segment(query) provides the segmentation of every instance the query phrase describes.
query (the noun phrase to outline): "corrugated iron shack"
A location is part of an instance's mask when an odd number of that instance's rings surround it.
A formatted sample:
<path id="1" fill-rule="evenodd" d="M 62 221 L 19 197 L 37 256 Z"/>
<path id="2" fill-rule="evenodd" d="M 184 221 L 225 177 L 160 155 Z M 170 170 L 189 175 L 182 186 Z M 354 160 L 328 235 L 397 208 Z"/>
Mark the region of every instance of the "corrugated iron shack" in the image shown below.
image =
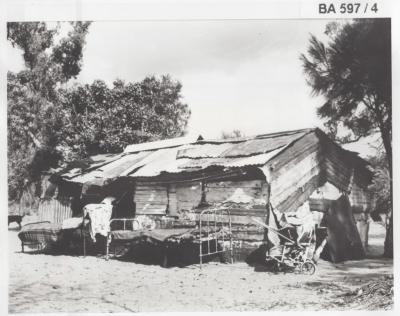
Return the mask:
<path id="1" fill-rule="evenodd" d="M 367 187 L 372 179 L 366 163 L 357 153 L 344 150 L 319 129 L 315 128 L 223 140 L 205 140 L 201 138 L 192 141 L 182 138 L 128 146 L 123 153 L 109 156 L 101 162 L 93 163 L 89 168 L 71 170 L 60 177 L 58 183 L 64 187 L 80 187 L 81 204 L 99 201 L 107 195 L 112 195 L 123 202 L 113 216 L 128 217 L 147 216 L 160 227 L 170 227 L 170 223 L 191 219 L 195 221 L 198 213 L 207 208 L 228 208 L 232 214 L 233 232 L 238 254 L 242 257 L 262 244 L 269 237 L 264 228 L 255 225 L 249 217 L 255 217 L 264 222 L 279 226 L 284 214 L 290 214 L 307 205 L 315 220 L 315 225 L 328 225 L 328 234 L 346 234 L 352 238 L 351 245 L 357 250 L 336 248 L 335 242 L 342 242 L 331 238 L 330 242 L 338 253 L 345 252 L 331 259 L 335 261 L 364 257 L 362 247 L 366 247 L 368 231 L 368 215 L 371 206 Z M 336 218 L 335 203 L 339 198 L 349 200 L 349 206 L 345 217 Z M 335 223 L 331 228 L 329 223 Z"/>

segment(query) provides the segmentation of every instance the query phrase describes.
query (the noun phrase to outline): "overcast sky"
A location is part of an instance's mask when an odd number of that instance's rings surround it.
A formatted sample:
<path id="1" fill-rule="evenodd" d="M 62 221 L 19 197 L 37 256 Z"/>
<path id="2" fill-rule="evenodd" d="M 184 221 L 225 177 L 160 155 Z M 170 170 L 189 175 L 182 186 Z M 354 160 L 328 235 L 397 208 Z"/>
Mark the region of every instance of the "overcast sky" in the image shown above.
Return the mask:
<path id="1" fill-rule="evenodd" d="M 83 60 L 84 64 L 79 80 L 83 82 L 91 82 L 98 77 L 111 83 L 116 77 L 131 81 L 138 81 L 150 74 L 170 74 L 183 84 L 182 95 L 193 112 L 188 127 L 189 134 L 201 134 L 206 137 L 218 137 L 223 130 L 241 129 L 246 135 L 291 129 L 310 127 L 320 125 L 315 114 L 315 107 L 322 101 L 311 96 L 302 71 L 299 55 L 306 50 L 310 31 L 319 36 L 323 34 L 326 22 L 316 21 L 246 21 L 158 22 L 116 22 L 94 23 L 91 27 Z"/>
<path id="2" fill-rule="evenodd" d="M 200 134 L 208 138 L 220 137 L 221 131 L 241 130 L 248 135 L 303 128 L 322 126 L 322 122 L 316 117 L 316 107 L 324 101 L 321 97 L 312 96 L 310 87 L 306 83 L 299 56 L 307 50 L 310 34 L 316 35 L 319 39 L 326 40 L 324 32 L 328 20 L 226 20 L 224 21 L 178 21 L 94 22 L 90 27 L 83 56 L 83 68 L 77 80 L 82 83 L 90 83 L 96 79 L 101 79 L 110 84 L 117 78 L 127 81 L 138 81 L 149 75 L 169 74 L 183 84 L 182 94 L 192 113 L 188 127 L 188 134 L 194 136 Z M 11 70 L 18 69 L 23 59 L 10 47 L 9 52 Z"/>

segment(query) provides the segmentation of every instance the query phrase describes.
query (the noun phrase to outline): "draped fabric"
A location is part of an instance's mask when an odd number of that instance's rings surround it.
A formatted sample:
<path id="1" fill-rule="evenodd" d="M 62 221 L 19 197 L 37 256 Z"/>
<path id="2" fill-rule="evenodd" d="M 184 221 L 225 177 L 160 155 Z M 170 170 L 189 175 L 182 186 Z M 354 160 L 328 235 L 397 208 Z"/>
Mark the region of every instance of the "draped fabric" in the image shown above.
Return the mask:
<path id="1" fill-rule="evenodd" d="M 110 221 L 112 213 L 113 206 L 112 204 L 113 198 L 107 197 L 99 204 L 89 204 L 84 207 L 83 211 L 84 213 L 84 217 L 89 217 L 90 223 L 89 229 L 91 237 L 94 242 L 96 241 L 95 234 L 99 234 L 106 237 L 110 229 Z"/>

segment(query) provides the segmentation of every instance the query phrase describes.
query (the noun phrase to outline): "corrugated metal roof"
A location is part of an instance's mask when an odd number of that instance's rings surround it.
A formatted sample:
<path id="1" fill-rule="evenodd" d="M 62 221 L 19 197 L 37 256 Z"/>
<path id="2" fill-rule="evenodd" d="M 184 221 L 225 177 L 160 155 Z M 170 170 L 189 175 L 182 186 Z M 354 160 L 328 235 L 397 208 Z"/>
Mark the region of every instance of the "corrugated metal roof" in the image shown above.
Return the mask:
<path id="1" fill-rule="evenodd" d="M 198 137 L 188 136 L 162 140 L 137 144 L 128 145 L 124 150 L 124 153 L 130 153 L 142 151 L 153 150 L 164 148 L 167 148 L 180 146 L 185 144 L 192 143 L 196 142 L 201 136 L 199 135 Z"/>
<path id="2" fill-rule="evenodd" d="M 213 166 L 233 167 L 257 166 L 261 166 L 267 163 L 271 158 L 279 153 L 284 147 L 279 148 L 274 150 L 267 153 L 244 157 L 223 158 L 223 157 L 212 158 L 190 159 L 186 159 L 186 163 L 180 164 L 179 169 L 183 170 L 186 169 L 202 169 Z"/>
<path id="3" fill-rule="evenodd" d="M 121 154 L 100 154 L 98 155 L 92 156 L 88 159 L 84 160 L 84 164 L 85 164 L 89 165 L 84 168 L 80 167 L 78 167 L 71 169 L 67 172 L 64 172 L 62 175 L 63 178 L 73 178 L 77 176 L 82 175 L 83 172 L 86 173 L 92 170 L 94 170 L 106 164 L 108 164 L 119 159 L 121 156 Z"/>
<path id="4" fill-rule="evenodd" d="M 186 148 L 179 151 L 177 158 L 225 158 L 246 157 L 263 154 L 270 152 L 283 147 L 305 135 L 308 132 L 300 132 L 292 134 L 271 137 L 247 139 L 232 143 L 233 142 L 219 143 L 218 144 L 212 143 L 207 143 L 202 141 L 197 144 L 186 146 Z"/>
<path id="5" fill-rule="evenodd" d="M 101 164 L 98 168 L 94 169 L 91 167 L 89 172 L 80 173 L 79 175 L 71 178 L 71 181 L 75 182 L 82 183 L 93 181 L 100 178 L 109 179 L 118 177 L 124 175 L 124 173 L 134 165 L 141 161 L 147 156 L 151 154 L 151 152 L 146 152 L 142 152 L 124 155 L 119 155 L 119 158 L 115 160 L 115 159 L 105 164 Z"/>
<path id="6" fill-rule="evenodd" d="M 134 177 L 152 177 L 157 176 L 163 173 L 177 173 L 185 171 L 196 171 L 215 166 L 231 168 L 236 168 L 250 166 L 263 166 L 287 146 L 313 130 L 308 129 L 304 130 L 267 135 L 256 136 L 252 138 L 246 138 L 211 141 L 203 140 L 193 144 L 188 144 L 174 148 L 166 149 L 160 149 L 145 159 L 145 162 L 141 161 L 142 167 L 131 173 L 125 174 Z"/>
<path id="7" fill-rule="evenodd" d="M 153 153 L 144 159 L 144 161 L 141 161 L 142 167 L 133 173 L 129 173 L 129 176 L 136 177 L 151 177 L 160 175 L 162 173 L 177 173 L 185 171 L 179 167 L 188 162 L 189 159 L 184 158 L 182 159 L 176 159 L 178 148 L 168 148 L 166 149 L 161 149 Z"/>
<path id="8" fill-rule="evenodd" d="M 108 163 L 104 163 L 95 168 L 90 168 L 90 171 L 71 178 L 71 181 L 83 183 L 101 178 L 114 178 L 122 176 L 139 177 L 152 177 L 157 176 L 163 173 L 177 173 L 185 171 L 200 170 L 213 166 L 219 166 L 232 168 L 236 167 L 255 166 L 264 166 L 270 159 L 278 154 L 287 146 L 299 139 L 313 130 L 309 129 L 288 132 L 254 136 L 250 138 L 231 139 L 223 140 L 202 140 L 195 143 L 187 143 L 188 138 L 181 138 L 128 146 L 124 154 Z"/>

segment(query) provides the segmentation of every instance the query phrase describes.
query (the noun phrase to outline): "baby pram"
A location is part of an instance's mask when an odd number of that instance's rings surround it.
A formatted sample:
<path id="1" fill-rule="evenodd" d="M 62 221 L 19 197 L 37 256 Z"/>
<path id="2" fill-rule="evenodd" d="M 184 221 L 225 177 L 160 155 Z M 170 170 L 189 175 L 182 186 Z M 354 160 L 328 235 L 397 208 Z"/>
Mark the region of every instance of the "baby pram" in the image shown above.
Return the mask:
<path id="1" fill-rule="evenodd" d="M 295 238 L 293 233 L 291 234 L 291 229 L 284 229 L 278 230 L 261 222 L 257 218 L 252 218 L 255 222 L 264 227 L 279 237 L 280 243 L 277 245 L 273 245 L 267 252 L 266 257 L 266 261 L 272 264 L 274 271 L 280 271 L 290 269 L 299 271 L 301 273 L 311 275 L 315 273 L 316 267 L 313 261 L 313 257 L 315 248 L 315 230 L 303 232 L 302 235 Z"/>

